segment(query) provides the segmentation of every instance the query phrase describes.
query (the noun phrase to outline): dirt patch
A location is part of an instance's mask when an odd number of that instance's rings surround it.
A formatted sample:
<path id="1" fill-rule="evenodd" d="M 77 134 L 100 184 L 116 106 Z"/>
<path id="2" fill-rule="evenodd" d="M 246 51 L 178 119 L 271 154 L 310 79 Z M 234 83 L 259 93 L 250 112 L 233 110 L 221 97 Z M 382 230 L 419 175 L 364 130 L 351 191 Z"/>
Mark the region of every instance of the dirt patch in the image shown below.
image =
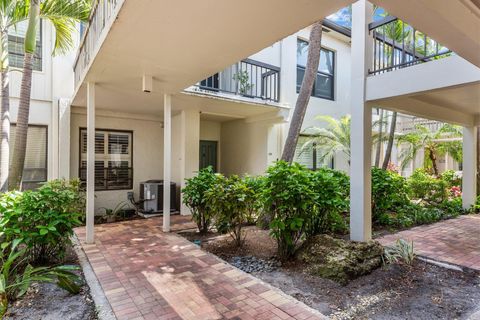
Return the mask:
<path id="1" fill-rule="evenodd" d="M 308 274 L 301 263 L 284 263 L 273 271 L 267 272 L 251 272 L 257 277 L 334 319 L 423 319 L 467 319 L 480 306 L 480 273 L 472 271 L 458 272 L 418 261 L 411 267 L 392 265 L 375 270 L 370 274 L 351 281 L 346 285 L 342 285 L 337 282 Z M 261 259 L 275 259 L 276 243 L 269 236 L 267 231 L 252 227 L 248 227 L 245 248 L 238 249 L 233 246 L 228 236 L 214 234 L 198 237 L 194 233 L 186 234 L 189 240 L 201 240 L 201 247 L 229 261 L 239 256 L 252 256 Z"/>
<path id="2" fill-rule="evenodd" d="M 11 303 L 4 319 L 19 320 L 96 320 L 97 316 L 94 303 L 90 295 L 89 288 L 84 279 L 83 273 L 79 273 L 85 283 L 77 295 L 71 294 L 55 285 L 48 283 L 35 283 L 21 299 Z M 73 250 L 69 250 L 66 263 L 78 265 L 78 260 Z"/>

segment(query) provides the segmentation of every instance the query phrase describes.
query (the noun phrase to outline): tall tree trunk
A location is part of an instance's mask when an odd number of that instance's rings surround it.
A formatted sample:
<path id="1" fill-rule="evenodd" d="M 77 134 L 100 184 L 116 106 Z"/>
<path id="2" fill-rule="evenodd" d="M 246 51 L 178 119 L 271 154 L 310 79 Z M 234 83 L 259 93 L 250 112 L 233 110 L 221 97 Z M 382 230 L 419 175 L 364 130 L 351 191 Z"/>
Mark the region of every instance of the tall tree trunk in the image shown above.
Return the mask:
<path id="1" fill-rule="evenodd" d="M 304 76 L 293 114 L 287 138 L 282 155 L 281 159 L 290 163 L 293 161 L 296 147 L 306 111 L 312 92 L 318 69 L 321 49 L 322 27 L 322 22 L 320 21 L 314 24 L 311 29 L 309 43 L 307 61 Z"/>
<path id="2" fill-rule="evenodd" d="M 435 153 L 434 150 L 428 149 L 428 155 L 432 163 L 432 167 L 434 175 L 437 177 L 439 176 L 439 172 L 437 164 L 437 158 Z"/>
<path id="3" fill-rule="evenodd" d="M 383 164 L 381 169 L 385 170 L 388 168 L 388 164 L 390 163 L 394 140 L 396 127 L 397 117 L 397 113 L 395 110 L 392 115 L 390 130 L 389 136 L 388 143 Z"/>
<path id="4" fill-rule="evenodd" d="M 384 111 L 383 109 L 379 109 L 379 117 L 380 121 L 379 128 L 379 133 L 378 140 L 376 148 L 375 163 L 375 167 L 379 167 L 381 151 L 382 144 L 383 130 L 383 117 Z"/>
<path id="5" fill-rule="evenodd" d="M 16 190 L 20 189 L 22 179 L 25 160 L 27 140 L 28 124 L 30 105 L 33 59 L 33 54 L 29 53 L 25 53 L 21 86 L 19 107 L 18 111 L 15 135 L 15 143 L 13 153 L 11 169 L 9 181 L 9 190 Z"/>
<path id="6" fill-rule="evenodd" d="M 40 0 L 31 0 L 30 5 L 28 25 L 25 37 L 24 58 L 23 70 L 20 93 L 20 98 L 16 129 L 15 142 L 13 153 L 12 163 L 9 181 L 9 189 L 20 189 L 22 179 L 25 160 L 27 140 L 28 125 L 30 106 L 32 75 L 33 63 L 36 46 L 36 40 L 39 11 L 39 4 Z"/>
<path id="7" fill-rule="evenodd" d="M 8 45 L 8 32 L 4 29 L 0 35 L 0 50 L 1 68 L 0 73 L 1 95 L 0 126 L 0 192 L 4 192 L 8 190 L 9 163 L 10 153 L 10 124 L 9 77 Z"/>

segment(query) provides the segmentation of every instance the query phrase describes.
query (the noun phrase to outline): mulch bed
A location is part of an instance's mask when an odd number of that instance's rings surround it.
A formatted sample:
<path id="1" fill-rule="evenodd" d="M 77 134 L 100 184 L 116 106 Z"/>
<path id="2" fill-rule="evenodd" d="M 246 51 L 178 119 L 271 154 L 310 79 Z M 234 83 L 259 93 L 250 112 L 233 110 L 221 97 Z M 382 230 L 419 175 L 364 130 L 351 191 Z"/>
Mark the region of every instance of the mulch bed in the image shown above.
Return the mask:
<path id="1" fill-rule="evenodd" d="M 284 263 L 274 270 L 254 272 L 252 274 L 334 319 L 466 319 L 480 307 L 480 273 L 470 270 L 462 272 L 446 269 L 417 260 L 413 266 L 391 265 L 380 268 L 370 274 L 352 281 L 344 286 L 331 280 L 310 275 L 304 271 L 304 266 L 296 262 Z M 228 235 L 210 234 L 201 237 L 196 232 L 181 233 L 189 240 L 200 240 L 202 248 L 228 261 L 237 262 L 239 257 L 254 257 L 259 259 L 270 260 L 276 258 L 276 242 L 269 237 L 268 231 L 253 226 L 247 228 L 246 242 L 243 248 L 236 248 Z"/>
<path id="2" fill-rule="evenodd" d="M 94 303 L 90 295 L 89 287 L 86 283 L 82 272 L 78 271 L 83 280 L 84 284 L 79 294 L 75 295 L 71 294 L 54 284 L 48 283 L 35 283 L 21 299 L 11 303 L 4 319 L 27 320 L 94 320 L 98 319 Z M 69 250 L 66 259 L 65 264 L 70 264 L 79 265 L 78 259 L 73 250 Z"/>

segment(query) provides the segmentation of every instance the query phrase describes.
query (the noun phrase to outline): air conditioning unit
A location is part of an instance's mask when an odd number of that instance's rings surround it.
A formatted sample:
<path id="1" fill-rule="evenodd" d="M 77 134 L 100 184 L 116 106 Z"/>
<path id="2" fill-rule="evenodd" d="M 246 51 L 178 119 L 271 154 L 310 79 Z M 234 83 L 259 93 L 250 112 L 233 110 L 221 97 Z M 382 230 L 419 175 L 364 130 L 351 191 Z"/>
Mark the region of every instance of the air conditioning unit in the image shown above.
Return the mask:
<path id="1" fill-rule="evenodd" d="M 163 213 L 163 196 L 164 180 L 148 180 L 140 183 L 140 190 L 141 210 L 146 214 Z M 175 182 L 170 182 L 170 212 L 178 211 L 177 205 L 176 186 Z"/>

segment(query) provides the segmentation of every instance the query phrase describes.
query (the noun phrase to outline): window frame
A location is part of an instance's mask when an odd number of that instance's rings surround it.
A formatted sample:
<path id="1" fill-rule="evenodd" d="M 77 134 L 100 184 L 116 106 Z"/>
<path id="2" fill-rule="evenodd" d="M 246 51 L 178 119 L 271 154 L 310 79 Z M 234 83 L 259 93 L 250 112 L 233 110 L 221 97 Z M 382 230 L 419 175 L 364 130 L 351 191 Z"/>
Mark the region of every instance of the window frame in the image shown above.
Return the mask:
<path id="1" fill-rule="evenodd" d="M 336 51 L 325 47 L 321 45 L 321 52 L 323 51 L 332 52 L 332 74 L 331 74 L 317 70 L 317 76 L 314 83 L 312 90 L 311 96 L 314 97 L 327 100 L 334 101 L 336 96 L 335 91 L 336 85 L 335 87 L 336 75 Z M 331 78 L 331 96 L 318 95 L 314 93 L 317 91 L 315 89 L 318 75 Z M 300 90 L 301 83 L 299 87 L 298 80 L 298 70 L 302 68 L 304 73 L 306 66 L 298 64 L 298 53 L 297 51 L 296 64 L 296 93 L 298 94 Z M 298 42 L 304 42 L 308 44 L 310 42 L 301 38 L 297 38 L 297 49 L 298 47 Z"/>
<path id="2" fill-rule="evenodd" d="M 32 127 L 40 128 L 44 128 L 46 130 L 45 157 L 45 180 L 30 180 L 26 181 L 23 179 L 24 175 L 23 172 L 25 171 L 25 167 L 23 168 L 22 177 L 22 190 L 27 190 L 36 189 L 34 188 L 29 188 L 25 189 L 23 185 L 26 183 L 31 184 L 35 184 L 39 185 L 36 187 L 39 187 L 41 183 L 44 183 L 48 181 L 49 167 L 49 163 L 48 159 L 49 155 L 49 127 L 48 125 L 38 124 L 28 124 L 28 128 Z M 11 131 L 13 127 L 16 127 L 17 123 L 12 122 L 10 125 L 10 129 Z M 29 168 L 32 169 L 42 169 L 40 168 Z M 27 130 L 27 138 L 28 136 L 28 129 Z"/>
<path id="3" fill-rule="evenodd" d="M 134 146 L 134 130 L 113 129 L 99 128 L 95 128 L 95 135 L 98 131 L 103 132 L 108 134 L 113 133 L 118 133 L 129 134 L 131 138 L 130 155 L 130 165 L 128 169 L 130 176 L 128 179 L 128 186 L 124 187 L 120 187 L 108 188 L 107 184 L 109 180 L 106 178 L 102 179 L 106 182 L 102 185 L 107 187 L 100 187 L 96 184 L 94 184 L 95 188 L 95 191 L 112 191 L 131 190 L 133 189 L 134 173 L 134 166 L 133 168 L 134 158 L 133 154 Z M 86 183 L 86 179 L 82 179 L 82 170 L 86 170 L 86 167 L 82 167 L 82 131 L 87 131 L 87 127 L 79 127 L 79 151 L 78 174 L 79 179 L 82 183 Z M 108 150 L 108 145 L 104 145 L 104 150 Z M 101 160 L 104 162 L 107 162 L 111 160 Z M 104 165 L 103 169 L 106 169 L 105 164 Z M 94 162 L 97 162 L 96 158 Z M 97 153 L 94 154 L 97 155 Z"/>
<path id="4" fill-rule="evenodd" d="M 39 21 L 39 33 L 40 37 L 37 41 L 36 47 L 36 51 L 39 49 L 38 52 L 39 56 L 37 56 L 37 51 L 34 55 L 34 60 L 32 66 L 32 72 L 44 72 L 44 54 L 43 49 L 44 51 L 43 38 L 44 38 L 43 33 L 43 21 L 41 18 Z M 23 70 L 23 64 L 20 66 L 13 66 L 10 58 L 12 55 L 20 57 L 22 62 L 24 59 L 24 54 L 15 53 L 10 51 L 10 47 L 8 47 L 9 64 L 11 69 Z M 13 41 L 20 43 L 23 47 L 25 37 L 22 37 L 8 34 L 8 42 Z M 35 68 L 35 59 L 40 59 L 39 69 Z M 22 39 L 20 42 L 15 40 Z"/>

